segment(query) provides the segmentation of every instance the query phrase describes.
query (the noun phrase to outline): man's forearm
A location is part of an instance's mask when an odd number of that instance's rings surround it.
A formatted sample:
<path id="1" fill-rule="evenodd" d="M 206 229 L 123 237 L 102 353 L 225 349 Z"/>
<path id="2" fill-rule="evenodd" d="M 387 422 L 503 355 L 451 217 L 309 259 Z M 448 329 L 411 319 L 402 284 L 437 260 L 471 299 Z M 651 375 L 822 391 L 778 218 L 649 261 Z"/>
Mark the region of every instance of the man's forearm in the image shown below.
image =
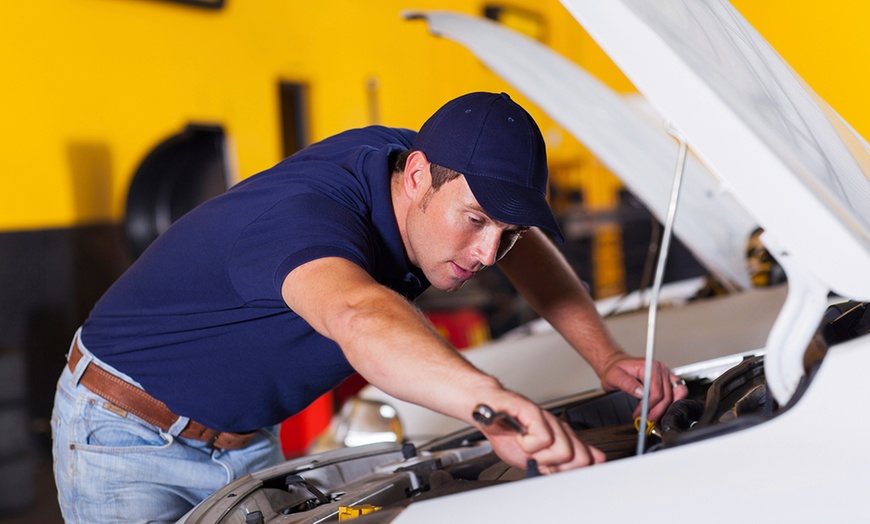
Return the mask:
<path id="1" fill-rule="evenodd" d="M 361 269 L 347 260 L 333 258 L 312 261 L 294 270 L 284 283 L 283 294 L 288 305 L 308 322 L 319 333 L 337 343 L 352 366 L 368 381 L 394 397 L 423 406 L 470 423 L 473 406 L 500 392 L 502 388 L 498 381 L 475 368 L 450 345 L 412 304 L 396 293 L 375 282 Z"/>
<path id="2" fill-rule="evenodd" d="M 600 375 L 613 360 L 625 355 L 610 335 L 595 307 L 594 303 L 583 284 L 558 249 L 539 230 L 530 230 L 499 265 L 517 289 L 535 310 L 552 325 L 593 368 Z"/>

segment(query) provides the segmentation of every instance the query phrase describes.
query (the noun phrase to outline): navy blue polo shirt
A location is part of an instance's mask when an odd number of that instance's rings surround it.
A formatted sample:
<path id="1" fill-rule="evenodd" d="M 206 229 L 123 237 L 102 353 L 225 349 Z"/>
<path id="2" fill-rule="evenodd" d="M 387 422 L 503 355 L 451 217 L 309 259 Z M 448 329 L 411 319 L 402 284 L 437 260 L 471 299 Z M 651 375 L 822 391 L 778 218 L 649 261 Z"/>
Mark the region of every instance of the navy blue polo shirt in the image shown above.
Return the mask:
<path id="1" fill-rule="evenodd" d="M 416 132 L 375 126 L 345 132 L 308 147 L 268 170 L 251 177 L 185 215 L 164 232 L 98 301 L 83 327 L 82 341 L 94 355 L 140 382 L 149 393 L 166 403 L 174 412 L 221 431 L 249 431 L 284 421 L 354 372 L 338 346 L 316 332 L 284 303 L 280 289 L 287 274 L 301 264 L 323 257 L 342 257 L 362 267 L 378 282 L 413 300 L 429 285 L 420 271 L 408 265 L 391 204 L 389 155 L 410 148 Z"/>

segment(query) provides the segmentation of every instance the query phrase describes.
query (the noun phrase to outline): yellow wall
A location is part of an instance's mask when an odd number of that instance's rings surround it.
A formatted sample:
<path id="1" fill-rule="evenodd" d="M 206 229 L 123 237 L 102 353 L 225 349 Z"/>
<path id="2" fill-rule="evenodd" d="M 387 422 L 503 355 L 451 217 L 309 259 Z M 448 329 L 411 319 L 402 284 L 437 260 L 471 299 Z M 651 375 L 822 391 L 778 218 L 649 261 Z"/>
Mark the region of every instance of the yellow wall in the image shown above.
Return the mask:
<path id="1" fill-rule="evenodd" d="M 866 95 L 870 87 L 870 41 L 867 28 L 870 24 L 870 3 L 858 0 L 823 2 L 811 0 L 733 0 L 732 4 L 743 14 L 810 86 L 866 138 L 870 139 L 870 98 Z"/>
<path id="2" fill-rule="evenodd" d="M 153 0 L 54 0 L 50 2 L 0 2 L 0 94 L 2 189 L 0 193 L 0 231 L 52 228 L 122 219 L 127 186 L 137 166 L 152 147 L 191 121 L 223 124 L 236 150 L 238 176 L 245 177 L 281 159 L 277 85 L 282 79 L 310 85 L 311 138 L 316 140 L 345 128 L 371 124 L 366 86 L 375 79 L 380 123 L 417 128 L 435 108 L 451 97 L 472 89 L 511 90 L 457 44 L 429 35 L 424 23 L 403 21 L 398 14 L 403 8 L 448 9 L 479 15 L 483 2 L 464 0 L 316 0 L 227 0 L 225 9 L 212 11 Z M 870 46 L 863 29 L 870 20 L 870 4 L 863 2 L 824 3 L 810 0 L 734 0 L 734 4 L 822 96 L 863 134 L 870 137 L 870 108 L 864 93 L 868 81 L 864 65 Z M 632 90 L 626 80 L 556 1 L 511 1 L 546 15 L 546 43 L 585 66 L 620 91 Z M 553 162 L 565 167 L 566 183 L 585 187 L 592 206 L 612 206 L 617 183 L 574 141 L 531 106 L 544 131 Z"/>
<path id="3" fill-rule="evenodd" d="M 423 22 L 407 22 L 399 16 L 407 1 L 304 0 L 228 0 L 224 10 L 213 11 L 151 0 L 54 0 L 50 2 L 3 2 L 0 6 L 0 62 L 4 80 L 0 86 L 3 190 L 0 194 L 0 231 L 51 228 L 121 219 L 127 186 L 137 166 L 152 147 L 191 121 L 223 124 L 235 148 L 241 178 L 270 166 L 281 158 L 277 87 L 280 80 L 301 82 L 310 86 L 311 139 L 316 140 L 343 129 L 371 123 L 367 86 L 375 79 L 380 123 L 417 128 L 445 100 L 472 89 L 509 89 L 459 45 L 430 35 Z M 444 8 L 477 14 L 482 12 L 481 1 L 414 1 L 416 8 Z"/>

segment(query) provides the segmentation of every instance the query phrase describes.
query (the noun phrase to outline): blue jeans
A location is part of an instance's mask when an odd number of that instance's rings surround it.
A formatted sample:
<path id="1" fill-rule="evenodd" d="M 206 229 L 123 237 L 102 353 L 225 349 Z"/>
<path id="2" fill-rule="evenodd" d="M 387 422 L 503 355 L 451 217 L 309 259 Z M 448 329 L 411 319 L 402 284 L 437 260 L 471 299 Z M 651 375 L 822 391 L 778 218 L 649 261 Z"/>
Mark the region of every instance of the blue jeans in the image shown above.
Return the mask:
<path id="1" fill-rule="evenodd" d="M 211 449 L 206 443 L 177 436 L 188 422 L 184 417 L 166 432 L 131 414 L 122 416 L 104 407 L 106 401 L 78 383 L 87 364 L 93 362 L 125 379 L 129 378 L 97 360 L 82 346 L 83 356 L 73 373 L 66 365 L 58 383 L 52 420 L 54 471 L 61 511 L 66 523 L 174 522 L 186 514 L 193 506 L 224 485 L 248 473 L 283 462 L 276 426 L 262 430 L 244 449 L 227 451 Z"/>

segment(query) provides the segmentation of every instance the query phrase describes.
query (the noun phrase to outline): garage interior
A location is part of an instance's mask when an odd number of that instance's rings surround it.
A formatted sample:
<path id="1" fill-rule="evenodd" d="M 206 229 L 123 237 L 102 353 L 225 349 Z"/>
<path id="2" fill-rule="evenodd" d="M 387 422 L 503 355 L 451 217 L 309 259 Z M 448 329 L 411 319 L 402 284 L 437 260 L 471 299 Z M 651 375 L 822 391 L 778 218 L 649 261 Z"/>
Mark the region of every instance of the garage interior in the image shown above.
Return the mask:
<path id="1" fill-rule="evenodd" d="M 50 421 L 55 386 L 72 336 L 98 298 L 164 229 L 189 209 L 311 143 L 347 128 L 376 124 L 415 128 L 443 101 L 469 90 L 514 91 L 459 45 L 432 37 L 421 23 L 401 19 L 402 9 L 445 9 L 488 18 L 529 35 L 581 65 L 617 91 L 631 95 L 633 87 L 556 0 L 495 2 L 465 0 L 387 1 L 373 3 L 269 1 L 253 5 L 235 0 L 83 0 L 46 6 L 12 1 L 0 7 L 0 59 L 10 78 L 0 89 L 4 104 L 5 188 L 0 199 L 0 425 L 5 436 L 0 449 L 0 523 L 60 522 L 51 470 Z M 579 142 L 518 93 L 513 96 L 529 107 L 547 138 L 551 177 L 550 203 L 570 237 L 561 249 L 598 300 L 648 286 L 661 227 L 641 202 Z M 821 96 L 865 136 L 870 132 L 870 108 L 862 88 L 866 68 L 855 67 L 870 50 L 864 34 L 870 6 L 820 5 L 809 0 L 761 2 L 734 0 L 733 4 Z M 490 341 L 535 317 L 497 271 L 491 271 L 456 294 L 426 293 L 418 303 L 441 332 L 461 349 Z M 282 442 L 287 457 L 301 455 L 345 400 L 359 389 L 361 381 L 352 379 L 287 425 L 296 437 Z M 705 270 L 679 242 L 672 247 L 665 279 L 671 281 L 707 275 Z M 421 56 L 429 61 L 431 81 L 409 90 L 396 66 Z"/>

